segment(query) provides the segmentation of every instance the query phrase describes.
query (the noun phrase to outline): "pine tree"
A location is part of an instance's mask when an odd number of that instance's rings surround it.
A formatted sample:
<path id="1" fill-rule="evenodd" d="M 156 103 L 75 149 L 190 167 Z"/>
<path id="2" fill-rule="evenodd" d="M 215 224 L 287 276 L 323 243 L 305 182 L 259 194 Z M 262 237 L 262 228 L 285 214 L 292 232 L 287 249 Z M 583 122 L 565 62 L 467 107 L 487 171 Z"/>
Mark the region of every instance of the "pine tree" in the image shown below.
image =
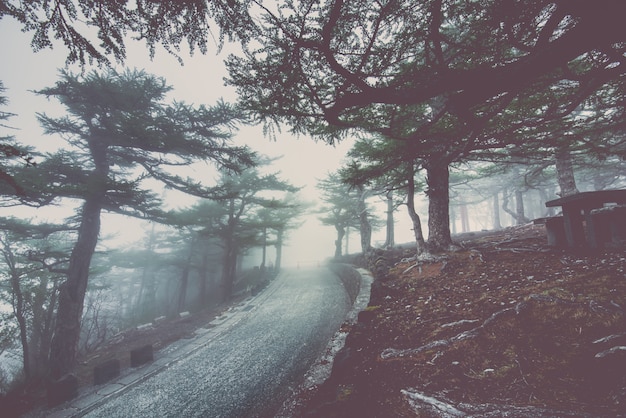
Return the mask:
<path id="1" fill-rule="evenodd" d="M 98 240 L 101 212 L 108 211 L 143 218 L 163 219 L 159 200 L 144 182 L 145 178 L 153 178 L 171 187 L 198 195 L 208 193 L 208 188 L 199 181 L 182 177 L 170 169 L 206 160 L 232 171 L 253 163 L 248 149 L 231 147 L 228 142 L 238 113 L 224 102 L 215 106 L 194 108 L 183 103 L 166 104 L 162 101 L 170 88 L 164 80 L 138 71 L 119 73 L 109 71 L 102 74 L 95 72 L 80 77 L 64 71 L 55 86 L 41 90 L 40 94 L 58 99 L 67 109 L 67 116 L 56 118 L 39 113 L 39 119 L 47 134 L 61 135 L 68 142 L 68 148 L 51 155 L 37 167 L 36 174 L 29 177 L 29 192 L 43 196 L 51 203 L 65 198 L 82 201 L 74 219 L 77 235 L 69 262 L 67 277 L 60 290 L 55 333 L 51 349 L 51 375 L 55 380 L 73 369 L 75 361 L 85 294 L 89 277 L 89 268 Z"/>

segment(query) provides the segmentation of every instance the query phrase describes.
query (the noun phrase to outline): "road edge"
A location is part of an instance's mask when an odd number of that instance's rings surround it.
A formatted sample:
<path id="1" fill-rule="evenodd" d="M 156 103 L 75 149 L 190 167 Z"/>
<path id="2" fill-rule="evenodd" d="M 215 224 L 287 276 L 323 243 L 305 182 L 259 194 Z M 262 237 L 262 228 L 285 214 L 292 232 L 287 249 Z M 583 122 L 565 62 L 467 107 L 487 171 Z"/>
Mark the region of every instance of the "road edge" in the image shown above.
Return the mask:
<path id="1" fill-rule="evenodd" d="M 156 352 L 154 361 L 148 364 L 136 368 L 110 382 L 97 386 L 91 387 L 77 397 L 56 408 L 43 410 L 27 415 L 28 418 L 38 418 L 44 416 L 48 418 L 76 418 L 84 416 L 98 407 L 151 377 L 158 374 L 178 362 L 202 348 L 236 325 L 251 314 L 256 306 L 277 291 L 284 281 L 286 274 L 282 271 L 263 291 L 232 306 L 218 318 L 210 322 L 211 328 L 201 328 L 196 331 L 196 337 L 190 340 L 179 340 Z"/>
<path id="2" fill-rule="evenodd" d="M 308 397 L 323 383 L 330 377 L 335 356 L 344 347 L 348 332 L 344 328 L 348 329 L 357 322 L 359 312 L 366 308 L 370 301 L 371 287 L 374 278 L 370 271 L 347 264 L 340 265 L 348 269 L 343 271 L 355 272 L 358 279 L 358 289 L 355 289 L 354 283 L 350 283 L 346 275 L 337 270 L 331 269 L 341 279 L 352 302 L 352 306 L 346 315 L 344 325 L 331 338 L 323 352 L 305 374 L 303 383 L 296 388 L 288 399 L 284 402 L 274 418 L 297 418 L 303 406 L 301 402 L 302 394 L 306 393 Z"/>

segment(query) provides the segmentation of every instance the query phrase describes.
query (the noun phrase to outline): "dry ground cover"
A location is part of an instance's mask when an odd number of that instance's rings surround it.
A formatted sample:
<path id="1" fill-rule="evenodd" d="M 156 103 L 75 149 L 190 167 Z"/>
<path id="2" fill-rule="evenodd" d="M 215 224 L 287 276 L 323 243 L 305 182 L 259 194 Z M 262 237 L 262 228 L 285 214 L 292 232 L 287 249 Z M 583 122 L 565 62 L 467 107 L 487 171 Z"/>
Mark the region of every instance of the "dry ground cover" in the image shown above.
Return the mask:
<path id="1" fill-rule="evenodd" d="M 575 254 L 547 248 L 543 226 L 525 226 L 460 241 L 462 249 L 432 263 L 418 265 L 404 253 L 379 253 L 369 264 L 376 267 L 385 262 L 390 269 L 378 269 L 369 307 L 359 315 L 359 321 L 351 330 L 344 349 L 337 356 L 330 379 L 304 400 L 303 415 L 326 417 L 507 416 L 626 416 L 626 254 L 623 248 L 603 251 L 592 255 Z"/>

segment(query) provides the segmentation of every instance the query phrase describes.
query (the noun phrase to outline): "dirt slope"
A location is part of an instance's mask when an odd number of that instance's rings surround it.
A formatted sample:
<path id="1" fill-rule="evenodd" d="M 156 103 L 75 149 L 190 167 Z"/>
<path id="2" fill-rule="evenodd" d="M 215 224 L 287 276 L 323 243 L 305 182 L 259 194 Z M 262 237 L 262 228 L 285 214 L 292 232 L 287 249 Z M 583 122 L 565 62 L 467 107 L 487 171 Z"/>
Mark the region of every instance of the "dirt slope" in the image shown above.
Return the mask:
<path id="1" fill-rule="evenodd" d="M 414 260 L 406 260 L 410 252 L 379 252 L 368 260 L 369 267 L 376 272 L 377 279 L 373 285 L 370 306 L 359 315 L 359 321 L 351 330 L 344 348 L 335 359 L 331 379 L 303 399 L 302 415 L 325 417 L 506 416 L 626 416 L 626 259 L 624 248 L 586 255 L 548 249 L 543 227 L 530 225 L 490 234 L 460 237 L 461 250 L 434 262 L 417 266 Z"/>

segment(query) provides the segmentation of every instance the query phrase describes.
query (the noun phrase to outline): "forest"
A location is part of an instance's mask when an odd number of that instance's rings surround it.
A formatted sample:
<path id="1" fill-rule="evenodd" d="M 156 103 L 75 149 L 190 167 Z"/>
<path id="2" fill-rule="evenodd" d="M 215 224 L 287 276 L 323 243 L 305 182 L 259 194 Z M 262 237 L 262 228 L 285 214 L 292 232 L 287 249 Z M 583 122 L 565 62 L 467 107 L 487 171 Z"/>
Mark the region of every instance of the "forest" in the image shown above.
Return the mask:
<path id="1" fill-rule="evenodd" d="M 417 259 L 452 249 L 455 233 L 525 224 L 553 213 L 544 206 L 547 200 L 584 191 L 626 187 L 625 71 L 626 29 L 621 21 L 623 7 L 618 0 L 586 1 L 515 0 L 339 1 L 136 1 L 134 6 L 123 3 L 40 0 L 26 3 L 9 1 L 0 5 L 0 19 L 15 19 L 31 34 L 33 51 L 55 47 L 67 53 L 67 63 L 80 63 L 84 72 L 62 71 L 56 84 L 35 93 L 59 102 L 67 113 L 57 118 L 33 108 L 45 134 L 62 138 L 66 145 L 53 153 L 22 145 L 10 129 L 12 115 L 4 84 L 0 84 L 1 139 L 0 186 L 2 205 L 18 215 L 21 207 L 47 208 L 65 204 L 73 211 L 63 223 L 35 223 L 21 216 L 2 217 L 0 296 L 5 307 L 0 328 L 0 350 L 20 360 L 17 384 L 41 378 L 57 379 L 73 369 L 78 353 L 92 349 L 119 330 L 155 319 L 222 303 L 264 281 L 281 268 L 281 250 L 288 232 L 299 227 L 298 217 L 310 211 L 336 230 L 336 242 L 329 242 L 329 255 L 342 256 L 351 228 L 359 233 L 359 252 L 397 245 L 393 230 L 399 216 L 410 220 Z M 224 82 L 237 90 L 237 102 L 197 106 L 164 100 L 171 88 L 164 79 L 141 70 L 111 71 L 109 63 L 125 61 L 125 41 L 130 35 L 144 41 L 152 54 L 158 44 L 184 62 L 180 46 L 203 53 L 217 32 L 219 45 L 238 45 L 224 61 L 229 74 Z M 238 126 L 262 124 L 269 137 L 280 129 L 331 145 L 345 140 L 353 143 L 344 164 L 318 183 L 321 205 L 312 208 L 298 196 L 299 188 L 271 171 L 272 160 L 231 140 Z M 109 249 L 98 247 L 102 213 L 112 213 L 151 222 L 142 243 L 133 248 Z M 198 202 L 184 210 L 167 209 L 159 192 L 165 188 L 191 195 Z M 198 165 L 214 167 L 215 178 L 193 178 L 186 169 Z M 3 391 L 16 384 L 15 376 L 2 375 Z M 375 230 L 385 231 L 385 242 L 372 242 Z M 244 268 L 245 255 L 254 254 L 253 268 Z M 267 247 L 276 248 L 269 260 Z"/>

